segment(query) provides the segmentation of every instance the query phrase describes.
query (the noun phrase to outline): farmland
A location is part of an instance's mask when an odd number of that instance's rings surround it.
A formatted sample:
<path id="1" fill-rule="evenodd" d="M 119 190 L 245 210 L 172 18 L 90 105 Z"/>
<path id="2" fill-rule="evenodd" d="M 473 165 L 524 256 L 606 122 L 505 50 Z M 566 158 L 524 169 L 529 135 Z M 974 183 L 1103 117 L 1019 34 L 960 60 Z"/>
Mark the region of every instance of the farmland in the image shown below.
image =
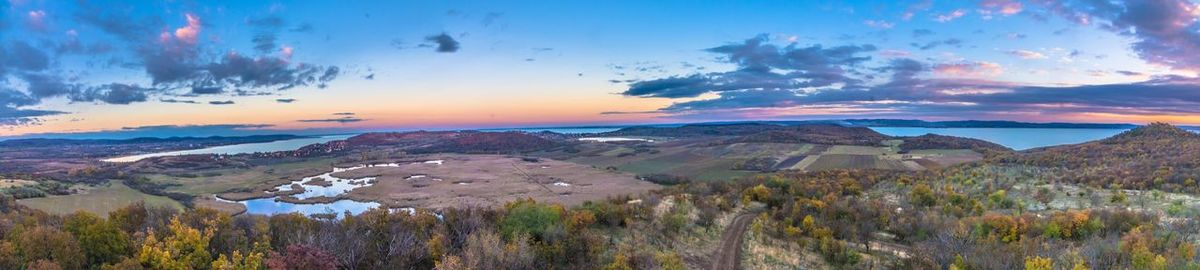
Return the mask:
<path id="1" fill-rule="evenodd" d="M 19 204 L 50 213 L 61 214 L 68 214 L 77 211 L 84 211 L 104 215 L 116 209 L 138 202 L 143 202 L 148 206 L 156 206 L 183 209 L 181 204 L 166 197 L 149 195 L 129 187 L 118 181 L 108 181 L 110 182 L 93 187 L 87 187 L 78 193 L 70 195 L 44 197 L 19 200 Z"/>

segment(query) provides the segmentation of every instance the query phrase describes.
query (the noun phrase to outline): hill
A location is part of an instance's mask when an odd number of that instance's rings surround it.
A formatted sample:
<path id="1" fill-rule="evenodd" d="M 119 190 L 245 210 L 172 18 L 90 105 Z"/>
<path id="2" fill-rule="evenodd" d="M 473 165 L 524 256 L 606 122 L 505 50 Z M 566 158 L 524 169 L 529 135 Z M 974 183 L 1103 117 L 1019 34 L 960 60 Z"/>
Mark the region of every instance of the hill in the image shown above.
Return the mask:
<path id="1" fill-rule="evenodd" d="M 865 127 L 849 127 L 825 124 L 790 126 L 777 128 L 744 136 L 726 141 L 732 143 L 805 143 L 835 145 L 855 145 L 874 146 L 881 145 L 882 141 L 892 138 Z"/>
<path id="2" fill-rule="evenodd" d="M 931 149 L 964 149 L 981 150 L 1004 151 L 1013 151 L 1007 147 L 994 143 L 982 140 L 969 138 L 931 134 L 926 134 L 921 136 L 909 137 L 902 137 L 903 142 L 900 146 L 901 150 L 905 151 Z"/>
<path id="3" fill-rule="evenodd" d="M 1061 179 L 1073 182 L 1091 184 L 1106 187 L 1118 185 L 1124 188 L 1146 189 L 1155 188 L 1171 191 L 1197 192 L 1196 179 L 1200 179 L 1200 135 L 1179 128 L 1165 123 L 1153 123 L 1101 140 L 1079 144 L 1034 149 L 1001 159 L 1001 162 L 1057 168 L 1062 168 Z"/>

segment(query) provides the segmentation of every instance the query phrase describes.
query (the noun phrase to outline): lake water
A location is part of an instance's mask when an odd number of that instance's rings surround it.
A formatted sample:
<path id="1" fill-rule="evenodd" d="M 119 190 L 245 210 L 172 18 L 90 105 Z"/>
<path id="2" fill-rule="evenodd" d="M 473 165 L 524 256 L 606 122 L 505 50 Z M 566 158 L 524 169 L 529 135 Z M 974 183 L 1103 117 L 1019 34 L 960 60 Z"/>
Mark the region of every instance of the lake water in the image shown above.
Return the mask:
<path id="1" fill-rule="evenodd" d="M 1129 129 L 1078 129 L 1056 128 L 931 128 L 909 127 L 871 127 L 871 129 L 883 134 L 894 136 L 918 136 L 926 134 L 934 134 L 979 139 L 999 144 L 1017 150 L 1022 150 L 1039 147 L 1069 144 L 1074 144 L 1106 138 L 1120 133 Z"/>
<path id="2" fill-rule="evenodd" d="M 517 131 L 534 133 L 539 132 L 548 131 L 563 134 L 587 134 L 609 132 L 621 129 L 623 127 L 550 127 L 546 128 L 507 128 L 485 129 L 481 129 L 478 131 L 489 132 L 498 132 Z"/>
<path id="3" fill-rule="evenodd" d="M 292 195 L 298 199 L 305 199 L 321 197 L 334 197 L 358 188 L 374 185 L 375 177 L 351 178 L 338 178 L 331 174 L 371 167 L 399 167 L 400 163 L 380 163 L 341 168 L 335 167 L 330 171 L 320 175 L 312 176 L 275 187 L 275 191 L 291 191 L 293 185 L 299 185 L 305 189 L 303 193 Z M 325 203 L 300 204 L 277 201 L 275 197 L 233 201 L 245 205 L 249 214 L 257 214 L 268 215 L 297 212 L 305 215 L 318 214 L 336 214 L 340 215 L 348 211 L 352 214 L 358 214 L 371 209 L 380 207 L 380 203 L 370 202 L 362 202 L 346 199 Z M 445 160 L 431 160 L 418 163 L 424 166 L 441 166 Z M 314 179 L 322 179 L 331 183 L 328 187 L 308 183 Z"/>
<path id="4" fill-rule="evenodd" d="M 102 161 L 109 162 L 132 162 L 151 157 L 188 155 L 203 154 L 224 154 L 228 155 L 267 152 L 271 152 L 295 150 L 307 145 L 345 139 L 355 135 L 330 135 L 310 138 L 304 138 L 258 143 L 251 143 L 217 146 L 198 149 L 164 152 L 128 156 L 105 159 Z"/>

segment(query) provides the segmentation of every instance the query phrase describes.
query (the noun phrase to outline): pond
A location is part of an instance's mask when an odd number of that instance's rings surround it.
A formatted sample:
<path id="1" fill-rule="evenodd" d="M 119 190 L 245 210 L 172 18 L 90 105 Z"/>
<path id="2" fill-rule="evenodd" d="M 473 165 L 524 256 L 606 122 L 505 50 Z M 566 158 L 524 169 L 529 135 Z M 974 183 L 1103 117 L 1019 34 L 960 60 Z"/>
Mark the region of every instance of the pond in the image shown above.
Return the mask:
<path id="1" fill-rule="evenodd" d="M 376 164 L 367 164 L 350 167 L 335 167 L 330 171 L 319 175 L 307 177 L 275 187 L 274 191 L 291 191 L 294 184 L 302 187 L 304 191 L 292 196 L 298 199 L 306 199 L 324 197 L 334 197 L 351 191 L 355 189 L 372 185 L 376 182 L 376 177 L 350 178 L 336 178 L 332 174 L 365 168 L 376 167 L 399 167 L 401 163 L 380 163 Z M 273 197 L 238 201 L 233 201 L 245 205 L 249 214 L 259 214 L 268 215 L 297 212 L 305 215 L 320 214 L 336 214 L 340 216 L 345 211 L 355 215 L 382 205 L 375 202 L 363 202 L 346 199 L 339 200 L 327 203 L 294 203 L 278 201 Z M 441 166 L 445 160 L 430 160 L 416 163 L 431 166 Z M 329 183 L 319 183 L 315 180 L 326 181 Z"/>

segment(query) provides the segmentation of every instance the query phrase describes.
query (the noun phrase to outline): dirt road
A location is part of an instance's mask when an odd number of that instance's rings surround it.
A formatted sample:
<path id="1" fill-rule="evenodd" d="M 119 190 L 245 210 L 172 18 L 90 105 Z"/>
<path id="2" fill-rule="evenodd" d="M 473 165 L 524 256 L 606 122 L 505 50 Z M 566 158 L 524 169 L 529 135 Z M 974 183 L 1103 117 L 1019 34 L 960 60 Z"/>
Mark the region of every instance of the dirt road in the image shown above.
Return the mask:
<path id="1" fill-rule="evenodd" d="M 736 270 L 741 269 L 740 262 L 742 250 L 742 243 L 747 229 L 756 216 L 754 213 L 744 213 L 735 217 L 723 233 L 720 246 L 715 255 L 711 270 Z"/>

